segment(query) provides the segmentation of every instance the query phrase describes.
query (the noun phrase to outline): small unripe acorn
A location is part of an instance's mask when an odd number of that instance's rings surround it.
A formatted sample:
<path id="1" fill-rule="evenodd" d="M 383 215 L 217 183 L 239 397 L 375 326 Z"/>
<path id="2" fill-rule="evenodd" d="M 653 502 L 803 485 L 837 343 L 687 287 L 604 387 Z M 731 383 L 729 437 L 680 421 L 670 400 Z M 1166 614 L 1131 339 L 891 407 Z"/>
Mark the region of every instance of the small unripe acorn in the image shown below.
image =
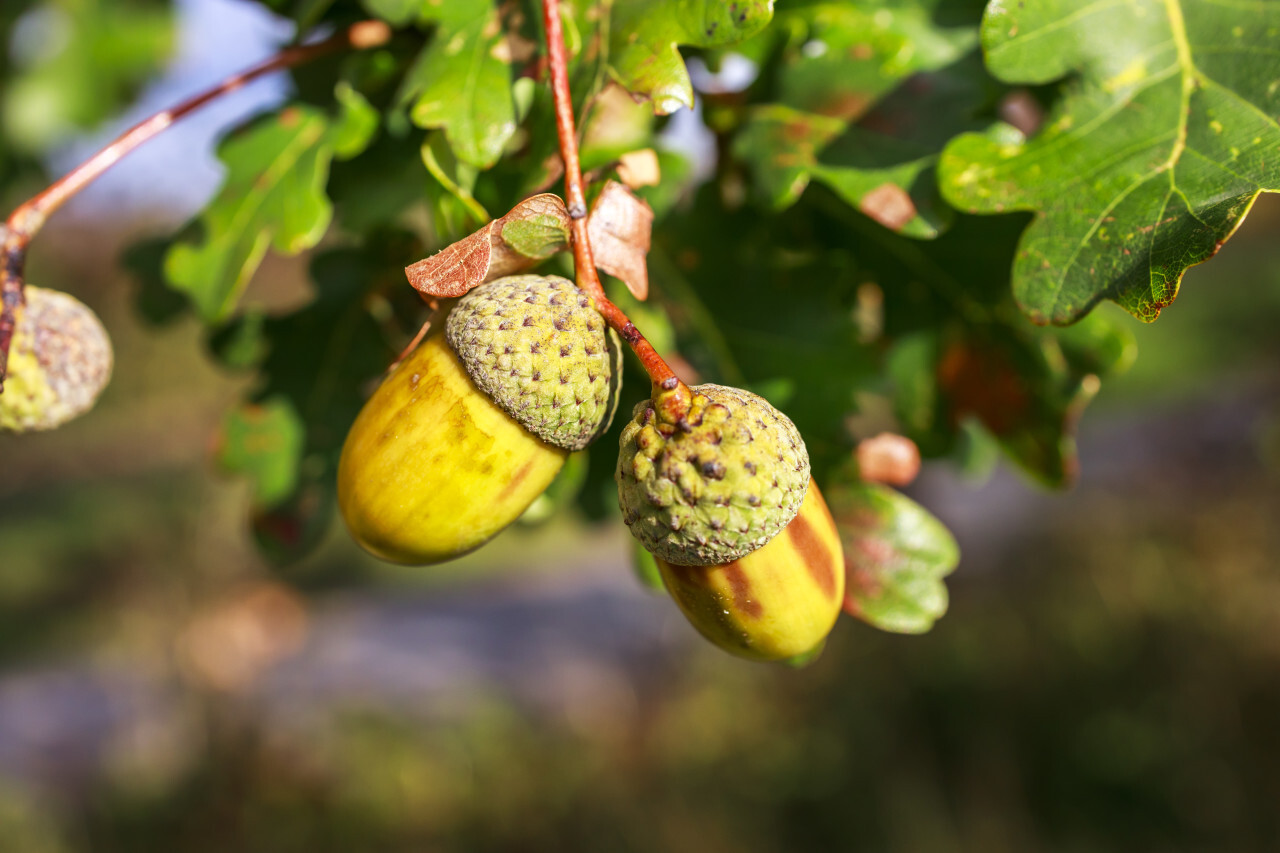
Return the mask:
<path id="1" fill-rule="evenodd" d="M 0 430 L 19 432 L 53 429 L 90 410 L 111 377 L 114 353 L 107 332 L 93 311 L 72 296 L 55 290 L 26 286 L 25 303 L 18 307 L 3 392 L 0 396 Z"/>
<path id="2" fill-rule="evenodd" d="M 657 557 L 675 565 L 717 565 L 740 559 L 769 542 L 795 517 L 803 502 L 810 479 L 809 458 L 802 439 L 793 423 L 764 399 L 747 391 L 711 384 L 694 386 L 688 413 L 679 424 L 666 423 L 657 413 L 651 401 L 640 402 L 622 433 L 616 475 L 623 518 L 634 536 Z"/>
<path id="3" fill-rule="evenodd" d="M 784 661 L 818 650 L 837 620 L 843 600 L 845 575 L 839 532 L 815 482 L 810 481 L 801 509 L 783 530 L 764 546 L 730 563 L 711 566 L 683 566 L 656 559 L 663 581 L 682 612 L 704 637 L 730 654 L 758 661 Z"/>
<path id="4" fill-rule="evenodd" d="M 455 305 L 442 333 L 433 334 L 394 370 L 365 404 L 347 436 L 339 463 L 337 488 L 340 510 L 354 538 L 370 552 L 393 563 L 420 564 L 442 562 L 477 548 L 516 519 L 553 480 L 569 453 L 606 429 L 616 406 L 620 378 L 618 341 L 572 283 L 555 277 L 516 276 L 477 287 Z"/>

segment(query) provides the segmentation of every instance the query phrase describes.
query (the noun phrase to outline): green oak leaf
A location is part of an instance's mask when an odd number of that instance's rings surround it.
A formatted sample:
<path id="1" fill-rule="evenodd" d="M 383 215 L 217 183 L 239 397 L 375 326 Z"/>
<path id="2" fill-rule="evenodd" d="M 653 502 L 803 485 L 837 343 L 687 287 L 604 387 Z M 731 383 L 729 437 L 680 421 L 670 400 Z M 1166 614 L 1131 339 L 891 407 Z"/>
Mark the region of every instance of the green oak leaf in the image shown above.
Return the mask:
<path id="1" fill-rule="evenodd" d="M 914 74 L 947 67 L 978 47 L 980 9 L 970 0 L 864 0 L 855 4 L 832 2 L 809 3 L 778 12 L 773 29 L 787 32 L 787 42 L 777 60 L 778 100 L 799 110 L 854 121 L 869 112 L 877 102 Z M 942 15 L 944 6 L 950 14 Z"/>
<path id="2" fill-rule="evenodd" d="M 876 133 L 847 127 L 838 119 L 795 111 L 781 104 L 756 109 L 735 142 L 735 153 L 752 165 L 758 193 L 772 206 L 781 210 L 794 204 L 812 180 L 818 180 L 834 190 L 838 196 L 887 228 L 917 238 L 934 238 L 951 220 L 951 211 L 940 200 L 933 180 L 929 179 L 937 154 Z"/>
<path id="3" fill-rule="evenodd" d="M 498 10 L 490 0 L 451 0 L 435 7 L 436 33 L 406 76 L 402 100 L 410 104 L 409 117 L 418 127 L 443 129 L 450 147 L 460 161 L 483 170 L 495 165 L 517 126 L 510 51 Z"/>
<path id="4" fill-rule="evenodd" d="M 288 400 L 277 396 L 259 403 L 245 403 L 229 411 L 223 420 L 216 456 L 218 463 L 226 472 L 248 476 L 253 484 L 255 505 L 270 507 L 289 497 L 295 489 L 305 436 L 305 430 L 297 412 Z"/>
<path id="5" fill-rule="evenodd" d="M 1044 84 L 1072 75 L 1041 131 L 1028 140 L 1007 126 L 957 138 L 945 150 L 939 170 L 944 197 L 955 206 L 972 212 L 1035 211 L 1035 218 L 1021 239 L 1013 270 L 1014 296 L 1035 322 L 1066 324 L 1077 319 L 1106 297 L 1148 322 L 1175 299 L 1184 270 L 1211 257 L 1240 223 L 1259 192 L 1280 190 L 1280 95 L 1274 59 L 1280 23 L 1280 3 L 1203 0 L 1046 0 L 1034 3 L 991 3 L 983 22 L 982 39 L 990 72 L 1009 83 Z"/>
<path id="6" fill-rule="evenodd" d="M 201 317 L 208 322 L 221 322 L 229 316 L 269 247 L 286 254 L 296 254 L 316 245 L 329 227 L 333 209 L 325 191 L 331 160 L 356 156 L 368 144 L 378 124 L 377 114 L 364 98 L 346 85 L 338 85 L 337 94 L 341 112 L 335 120 L 312 107 L 295 103 L 259 120 L 225 140 L 218 153 L 229 171 L 221 191 L 201 215 L 202 240 L 175 243 L 165 258 L 165 273 L 173 288 L 188 293 Z"/>
<path id="7" fill-rule="evenodd" d="M 422 249 L 414 239 L 387 229 L 360 248 L 337 249 L 317 254 L 310 266 L 316 296 L 304 306 L 286 315 L 264 317 L 257 312 L 244 312 L 220 330 L 212 342 L 214 353 L 223 363 L 256 368 L 256 382 L 227 422 L 237 423 L 243 411 L 288 412 L 290 430 L 296 425 L 297 441 L 268 443 L 247 430 L 254 454 L 240 449 L 234 458 L 245 461 L 233 468 L 253 476 L 257 487 L 252 512 L 254 533 L 264 551 L 275 561 L 286 562 L 306 554 L 322 537 L 332 512 L 335 471 L 342 443 L 364 400 L 370 380 L 376 380 L 394 356 L 382 328 L 368 309 L 372 294 L 403 295 L 410 306 L 417 298 L 403 282 L 403 266 Z M 284 416 L 276 413 L 267 423 L 283 428 Z"/>
<path id="8" fill-rule="evenodd" d="M 669 114 L 680 108 L 693 106 L 693 87 L 677 46 L 721 47 L 750 38 L 769 24 L 773 13 L 773 0 L 615 0 L 610 30 L 609 67 L 611 76 L 635 96 L 651 99 L 657 114 Z"/>
<path id="9" fill-rule="evenodd" d="M 752 109 L 733 149 L 751 167 L 757 193 L 779 210 L 794 204 L 812 179 L 826 184 L 847 202 L 886 227 L 917 238 L 933 238 L 951 221 L 951 209 L 941 201 L 933 173 L 936 160 L 946 141 L 959 132 L 984 126 L 973 119 L 984 102 L 993 99 L 989 80 L 977 56 L 978 14 L 963 24 L 944 27 L 934 21 L 939 0 L 886 0 L 854 6 L 822 3 L 778 14 L 775 28 L 789 34 L 777 60 L 776 85 L 779 102 Z"/>
<path id="10" fill-rule="evenodd" d="M 825 493 L 842 540 L 846 569 L 845 612 L 885 631 L 914 634 L 927 632 L 948 608 L 949 598 L 943 579 L 957 567 L 960 549 L 949 530 L 921 506 L 889 487 L 872 483 L 855 482 L 830 486 Z"/>
<path id="11" fill-rule="evenodd" d="M 1081 413 L 1107 377 L 1131 363 L 1136 348 L 1131 332 L 1115 317 L 1099 311 L 1071 328 L 1037 328 L 1020 313 L 1009 290 L 1009 271 L 1026 218 L 958 216 L 952 227 L 933 241 L 914 240 L 876 226 L 825 192 L 810 193 L 783 218 L 791 220 L 813 205 L 833 215 L 829 240 L 841 234 L 855 246 L 861 274 L 881 292 L 884 335 L 894 344 L 885 354 L 884 370 L 889 386 L 868 390 L 891 393 L 895 429 L 915 441 L 925 456 L 934 457 L 963 451 L 969 424 L 978 424 L 997 441 L 1005 456 L 1035 481 L 1050 488 L 1070 484 L 1079 466 L 1074 430 Z"/>

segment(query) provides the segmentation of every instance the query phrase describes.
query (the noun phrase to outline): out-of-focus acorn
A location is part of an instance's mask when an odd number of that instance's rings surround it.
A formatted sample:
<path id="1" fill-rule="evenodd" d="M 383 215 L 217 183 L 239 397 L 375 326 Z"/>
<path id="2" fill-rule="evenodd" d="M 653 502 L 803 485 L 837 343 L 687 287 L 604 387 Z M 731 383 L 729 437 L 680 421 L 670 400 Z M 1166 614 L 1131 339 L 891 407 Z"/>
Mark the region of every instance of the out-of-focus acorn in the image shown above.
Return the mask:
<path id="1" fill-rule="evenodd" d="M 654 554 L 664 585 L 693 626 L 713 643 L 732 654 L 755 660 L 788 660 L 818 649 L 835 623 L 843 597 L 844 575 L 839 534 L 811 473 L 807 450 L 793 422 L 757 394 L 716 385 L 694 386 L 687 414 L 679 423 L 667 423 L 651 401 L 640 404 L 623 430 L 616 476 L 622 513 L 634 536 Z"/>
<path id="2" fill-rule="evenodd" d="M 3 392 L 0 396 L 0 430 L 19 432 L 53 429 L 90 410 L 110 379 L 113 363 L 113 351 L 107 332 L 94 312 L 74 297 L 56 290 L 26 286 L 25 303 L 18 308 Z"/>
<path id="3" fill-rule="evenodd" d="M 451 310 L 443 334 L 433 334 L 394 370 L 362 408 L 344 443 L 338 471 L 338 505 L 355 540 L 372 553 L 391 562 L 417 564 L 439 563 L 477 548 L 516 519 L 553 480 L 570 451 L 583 448 L 608 428 L 617 404 L 621 375 L 620 341 L 576 285 L 562 278 L 525 275 L 500 279 L 471 290 Z"/>

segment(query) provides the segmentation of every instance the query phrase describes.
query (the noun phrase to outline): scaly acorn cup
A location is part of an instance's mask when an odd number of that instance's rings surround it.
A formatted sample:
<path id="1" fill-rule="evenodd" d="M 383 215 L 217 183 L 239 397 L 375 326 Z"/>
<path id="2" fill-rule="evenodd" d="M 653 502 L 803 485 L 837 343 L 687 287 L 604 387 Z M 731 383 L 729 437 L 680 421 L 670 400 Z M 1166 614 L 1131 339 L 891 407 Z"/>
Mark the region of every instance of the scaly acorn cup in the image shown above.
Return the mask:
<path id="1" fill-rule="evenodd" d="M 735 561 L 720 565 L 695 567 L 672 564 L 658 557 L 657 563 L 667 589 L 685 616 L 704 637 L 730 654 L 757 661 L 785 661 L 814 651 L 822 644 L 837 620 L 843 600 L 845 576 L 839 532 L 815 482 L 810 481 L 802 507 L 785 528 L 764 546 Z"/>
<path id="2" fill-rule="evenodd" d="M 55 290 L 26 286 L 25 303 L 18 308 L 3 393 L 0 397 L 0 430 L 19 432 L 53 429 L 91 409 L 110 378 L 113 364 L 113 351 L 107 332 L 93 311 L 72 296 Z"/>
<path id="3" fill-rule="evenodd" d="M 516 276 L 481 285 L 455 304 L 442 333 L 430 336 L 382 384 L 361 410 L 344 443 L 338 471 L 338 504 L 352 536 L 366 549 L 389 562 L 429 565 L 473 551 L 516 519 L 553 480 L 571 450 L 578 449 L 607 428 L 617 402 L 621 370 L 619 342 L 573 283 L 555 277 Z"/>
<path id="4" fill-rule="evenodd" d="M 764 399 L 743 390 L 711 384 L 694 386 L 688 412 L 681 426 L 663 421 L 651 401 L 640 402 L 622 433 L 616 475 L 623 518 L 633 534 L 655 556 L 674 565 L 717 565 L 740 559 L 773 539 L 798 514 L 810 480 L 810 464 L 804 443 L 793 423 Z"/>

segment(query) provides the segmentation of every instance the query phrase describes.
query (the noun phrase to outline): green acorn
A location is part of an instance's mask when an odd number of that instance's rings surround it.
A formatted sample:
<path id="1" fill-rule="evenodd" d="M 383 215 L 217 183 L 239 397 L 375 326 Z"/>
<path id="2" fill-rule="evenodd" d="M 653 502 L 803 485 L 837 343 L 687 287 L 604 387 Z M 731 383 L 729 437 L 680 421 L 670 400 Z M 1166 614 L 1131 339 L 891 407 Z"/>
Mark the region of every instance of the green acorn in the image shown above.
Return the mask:
<path id="1" fill-rule="evenodd" d="M 804 501 L 810 478 L 810 465 L 804 443 L 793 423 L 764 399 L 744 390 L 711 384 L 692 387 L 692 400 L 686 417 L 679 425 L 665 422 L 657 414 L 651 401 L 639 403 L 622 433 L 616 477 L 623 516 L 633 535 L 658 558 L 673 565 L 708 566 L 732 562 L 765 545 L 793 520 Z"/>
<path id="2" fill-rule="evenodd" d="M 500 279 L 474 289 L 453 307 L 442 334 L 433 334 L 398 366 L 365 404 L 348 434 L 339 463 L 338 492 L 340 510 L 354 538 L 369 551 L 386 560 L 409 564 L 439 563 L 477 548 L 521 515 L 555 478 L 570 451 L 584 446 L 608 427 L 617 403 L 621 375 L 619 342 L 586 298 L 566 279 L 526 275 Z"/>
<path id="3" fill-rule="evenodd" d="M 569 280 L 554 276 L 520 275 L 500 279 L 470 291 L 449 314 L 445 335 L 474 383 L 525 428 L 549 443 L 571 451 L 583 449 L 609 427 L 617 403 L 622 371 L 620 341 L 583 293 Z"/>
<path id="4" fill-rule="evenodd" d="M 106 331 L 94 312 L 74 297 L 56 290 L 26 286 L 25 303 L 18 308 L 3 392 L 0 396 L 0 430 L 19 432 L 53 429 L 91 409 L 110 378 L 113 364 L 112 346 Z"/>

